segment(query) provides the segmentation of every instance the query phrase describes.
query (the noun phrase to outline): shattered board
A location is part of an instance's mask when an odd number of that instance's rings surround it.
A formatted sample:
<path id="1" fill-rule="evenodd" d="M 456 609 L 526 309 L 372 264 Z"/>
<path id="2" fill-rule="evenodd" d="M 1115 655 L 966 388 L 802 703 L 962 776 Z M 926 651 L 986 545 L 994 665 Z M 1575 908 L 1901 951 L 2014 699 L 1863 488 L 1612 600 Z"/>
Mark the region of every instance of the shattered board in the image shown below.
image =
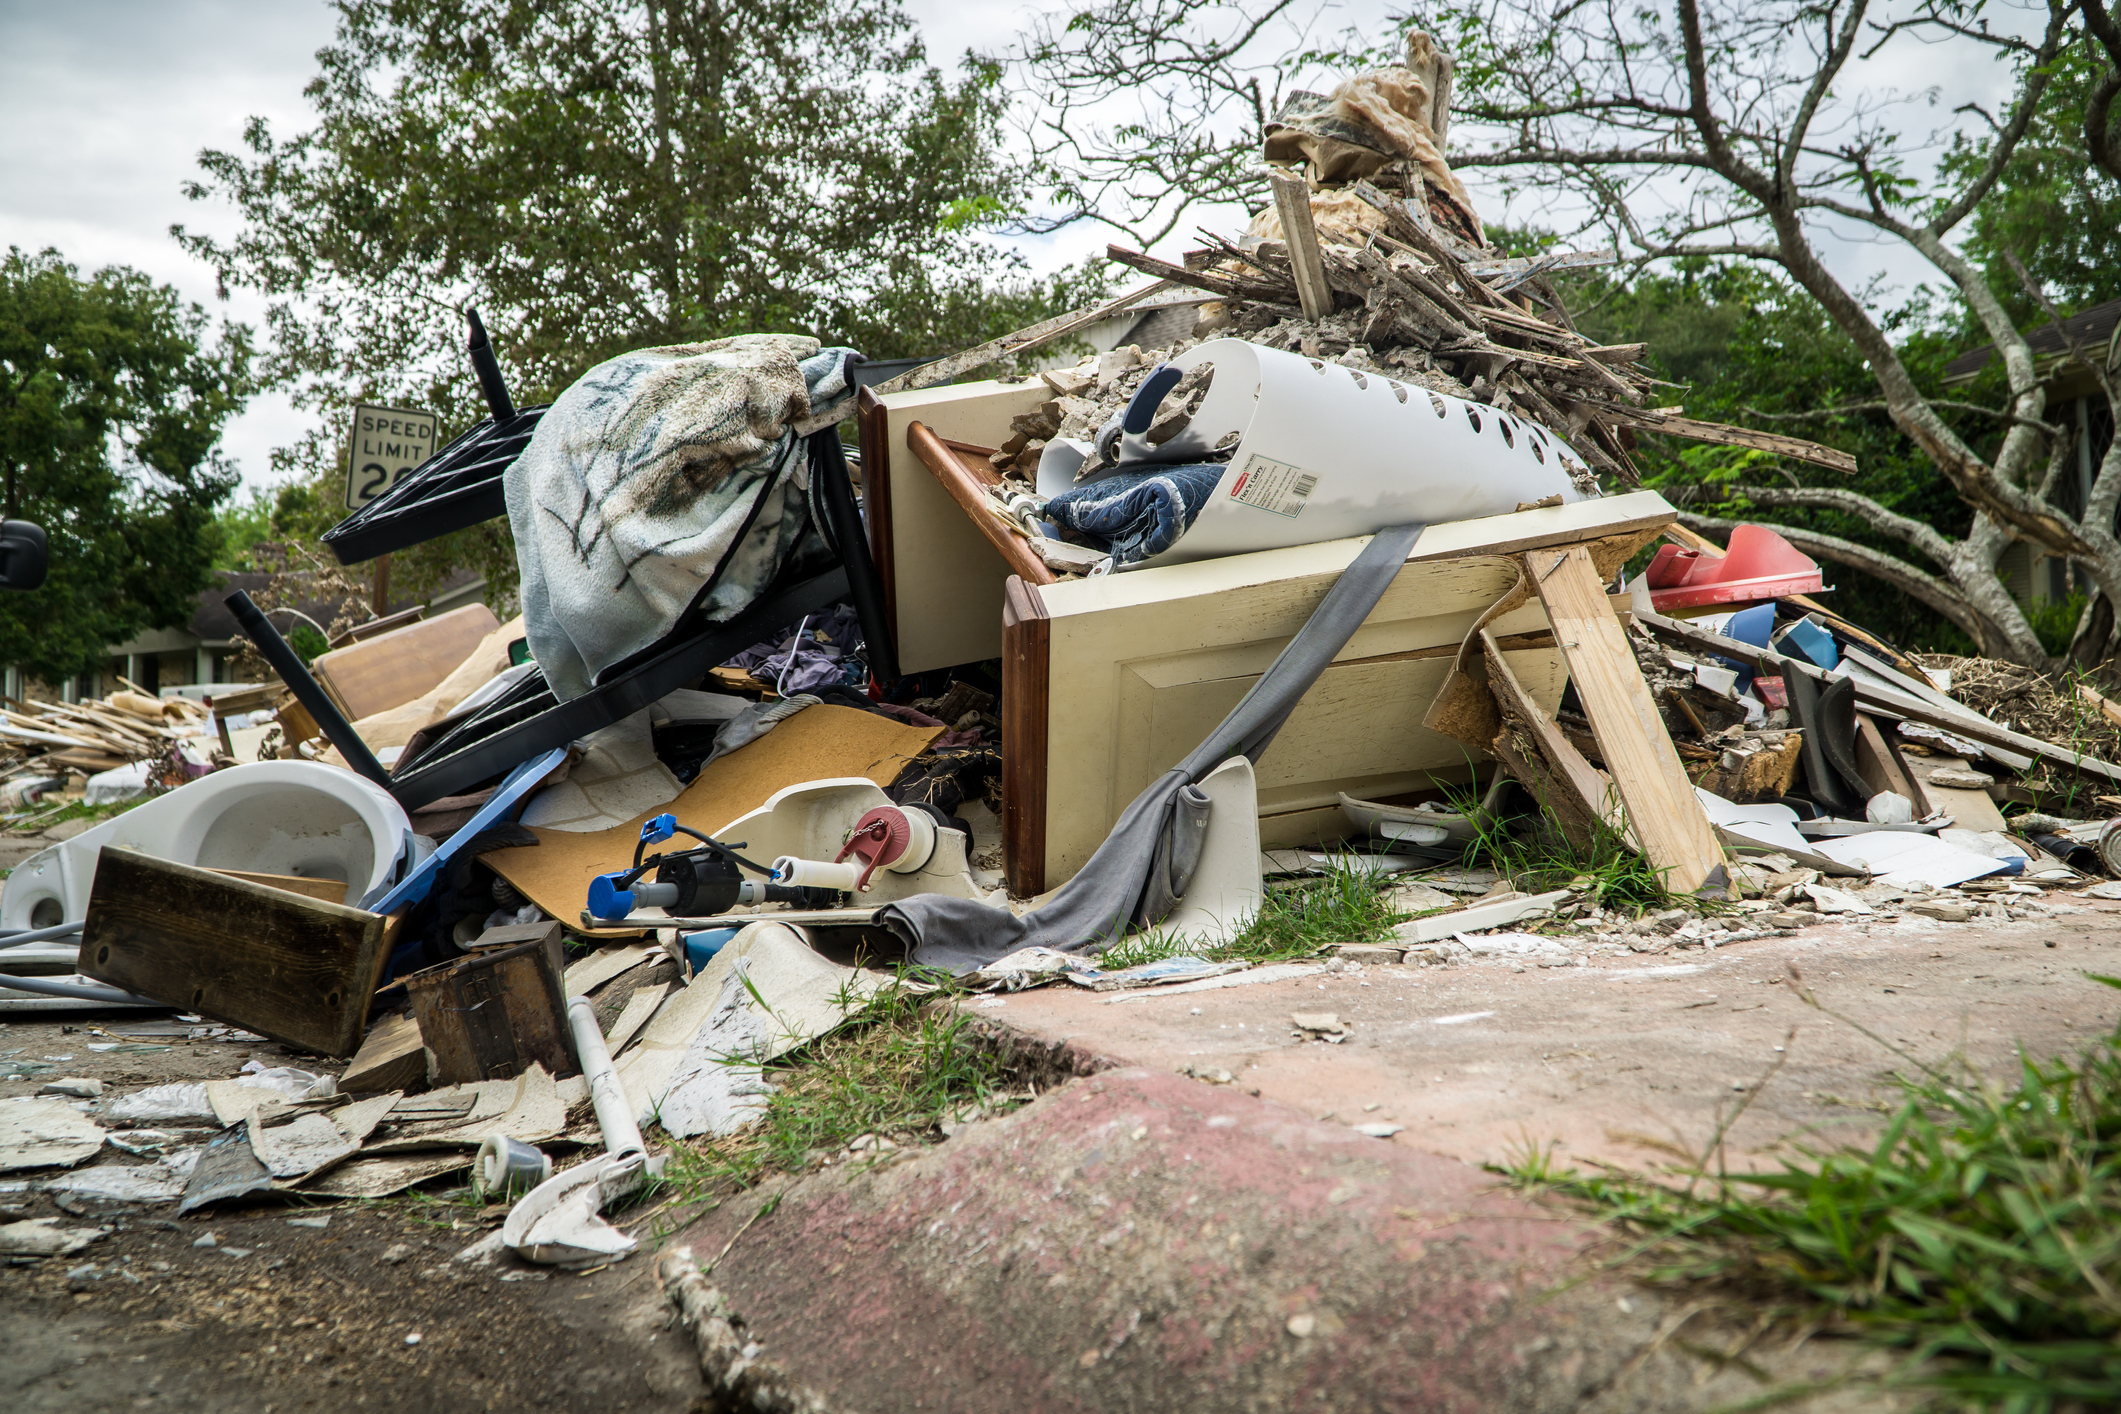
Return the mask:
<path id="1" fill-rule="evenodd" d="M 177 1211 L 179 1216 L 203 1205 L 271 1189 L 271 1177 L 252 1149 L 245 1123 L 230 1126 L 208 1143 L 196 1163 L 185 1187 Z"/>
<path id="2" fill-rule="evenodd" d="M 50 1181 L 46 1186 L 50 1192 L 63 1192 L 77 1198 L 138 1202 L 168 1202 L 180 1197 L 206 1146 L 197 1146 L 172 1152 L 160 1160 L 142 1164 L 105 1163 L 75 1170 Z"/>
<path id="3" fill-rule="evenodd" d="M 356 1157 L 338 1165 L 320 1178 L 299 1183 L 294 1190 L 306 1195 L 351 1198 L 372 1198 L 390 1195 L 424 1181 L 472 1167 L 473 1151 L 462 1150 L 445 1153 L 417 1153 L 376 1157 Z"/>
<path id="4" fill-rule="evenodd" d="M 469 1095 L 473 1102 L 469 1109 L 447 1118 L 394 1123 L 390 1137 L 368 1144 L 362 1154 L 367 1157 L 438 1148 L 477 1149 L 488 1135 L 497 1133 L 533 1144 L 552 1138 L 564 1128 L 566 1107 L 551 1074 L 535 1062 L 525 1074 L 514 1079 L 475 1082 L 430 1092 L 414 1102 L 424 1107 L 420 1112 L 434 1113 L 445 1103 Z"/>
<path id="5" fill-rule="evenodd" d="M 0 1172 L 78 1164 L 101 1149 L 105 1131 L 92 1119 L 74 1108 L 72 1101 L 55 1097 L 22 1097 L 0 1100 Z"/>

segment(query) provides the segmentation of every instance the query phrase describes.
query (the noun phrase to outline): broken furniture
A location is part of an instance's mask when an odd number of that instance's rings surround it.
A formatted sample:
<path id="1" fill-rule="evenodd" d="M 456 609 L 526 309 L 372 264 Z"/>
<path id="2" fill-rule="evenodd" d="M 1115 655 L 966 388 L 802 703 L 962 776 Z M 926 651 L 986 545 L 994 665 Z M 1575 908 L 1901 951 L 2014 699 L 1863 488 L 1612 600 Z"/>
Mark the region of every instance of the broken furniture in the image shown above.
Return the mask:
<path id="1" fill-rule="evenodd" d="M 872 542 L 904 670 L 914 672 L 999 656 L 1003 661 L 1004 842 L 1011 889 L 1020 896 L 1040 894 L 1071 877 L 1102 841 L 1125 805 L 1218 723 L 1296 631 L 1364 542 L 1344 539 L 1062 581 L 987 504 L 986 488 L 999 482 L 988 452 L 1009 437 L 1011 419 L 1035 408 L 1052 390 L 1038 382 L 967 384 L 861 400 L 864 487 Z M 1296 710 L 1257 772 L 1262 844 L 1311 844 L 1348 833 L 1340 795 L 1375 801 L 1472 780 L 1485 753 L 1422 724 L 1473 624 L 1518 584 L 1521 555 L 1590 546 L 1598 604 L 1606 603 L 1601 581 L 1676 516 L 1655 492 L 1634 493 L 1427 527 L 1392 589 Z M 1549 716 L 1561 699 L 1567 667 L 1537 596 L 1486 624 L 1530 698 Z"/>
<path id="2" fill-rule="evenodd" d="M 347 718 L 357 720 L 414 701 L 438 684 L 500 625 L 495 616 L 484 604 L 471 604 L 438 616 L 355 641 L 317 656 L 310 665 L 311 673 Z"/>
<path id="3" fill-rule="evenodd" d="M 79 959 L 83 975 L 304 1048 L 341 1058 L 353 1056 L 360 1046 L 369 1003 L 386 957 L 386 919 L 380 915 L 249 882 L 115 846 L 105 846 L 95 864 Z"/>
<path id="4" fill-rule="evenodd" d="M 561 924 L 549 921 L 486 931 L 467 955 L 412 974 L 404 978 L 422 1043 L 432 1060 L 431 1083 L 446 1084 L 513 1078 L 538 1063 L 556 1078 L 578 1073 L 567 1020 L 560 954 Z"/>

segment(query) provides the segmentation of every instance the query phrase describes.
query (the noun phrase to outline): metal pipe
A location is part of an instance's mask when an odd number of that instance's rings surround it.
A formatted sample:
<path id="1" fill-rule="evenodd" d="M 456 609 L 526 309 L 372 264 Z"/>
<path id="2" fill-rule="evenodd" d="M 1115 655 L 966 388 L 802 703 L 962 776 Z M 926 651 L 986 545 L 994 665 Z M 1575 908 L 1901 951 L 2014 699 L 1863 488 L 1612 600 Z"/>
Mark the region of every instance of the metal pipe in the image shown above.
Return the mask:
<path id="1" fill-rule="evenodd" d="M 78 921 L 40 929 L 0 934 L 0 950 L 36 942 L 51 940 L 81 931 L 83 924 Z"/>
<path id="2" fill-rule="evenodd" d="M 145 1005 L 175 1010 L 169 1004 L 115 989 L 77 986 L 10 974 L 0 973 L 0 988 L 72 999 L 129 1005 Z"/>
<path id="3" fill-rule="evenodd" d="M 469 326 L 469 352 L 470 360 L 496 428 L 504 428 L 515 419 L 516 411 L 487 333 L 474 306 L 465 310 Z"/>
<path id="4" fill-rule="evenodd" d="M 568 1018 L 575 1041 L 577 1060 L 590 1085 L 594 1111 L 605 1141 L 607 1152 L 614 1160 L 645 1153 L 645 1145 L 635 1114 L 612 1064 L 604 1036 L 596 1020 L 594 1008 L 587 998 L 577 996 L 568 1000 Z"/>
<path id="5" fill-rule="evenodd" d="M 240 627 L 318 725 L 331 744 L 338 749 L 351 768 L 385 790 L 390 790 L 391 776 L 301 662 L 297 654 L 244 591 L 238 590 L 224 599 Z"/>

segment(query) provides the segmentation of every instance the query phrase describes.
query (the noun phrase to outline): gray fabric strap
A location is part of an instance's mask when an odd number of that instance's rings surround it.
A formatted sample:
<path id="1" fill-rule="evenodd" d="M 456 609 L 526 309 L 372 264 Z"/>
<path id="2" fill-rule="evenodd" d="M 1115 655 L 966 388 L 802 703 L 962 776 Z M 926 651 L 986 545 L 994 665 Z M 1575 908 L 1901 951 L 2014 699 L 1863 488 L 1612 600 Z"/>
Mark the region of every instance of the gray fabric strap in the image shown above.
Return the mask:
<path id="1" fill-rule="evenodd" d="M 1253 688 L 1195 750 L 1143 792 L 1124 811 L 1107 838 L 1082 869 L 1042 907 L 1020 917 L 973 900 L 924 894 L 881 908 L 877 918 L 910 945 L 914 963 L 956 973 L 969 972 L 1022 947 L 1038 945 L 1072 952 L 1121 937 L 1131 926 L 1161 918 L 1170 906 L 1170 889 L 1153 886 L 1150 877 L 1161 856 L 1168 868 L 1175 850 L 1182 863 L 1185 841 L 1166 843 L 1179 793 L 1235 754 L 1258 760 L 1308 689 L 1352 637 L 1396 577 L 1424 527 L 1415 525 L 1383 529 L 1371 538 Z"/>

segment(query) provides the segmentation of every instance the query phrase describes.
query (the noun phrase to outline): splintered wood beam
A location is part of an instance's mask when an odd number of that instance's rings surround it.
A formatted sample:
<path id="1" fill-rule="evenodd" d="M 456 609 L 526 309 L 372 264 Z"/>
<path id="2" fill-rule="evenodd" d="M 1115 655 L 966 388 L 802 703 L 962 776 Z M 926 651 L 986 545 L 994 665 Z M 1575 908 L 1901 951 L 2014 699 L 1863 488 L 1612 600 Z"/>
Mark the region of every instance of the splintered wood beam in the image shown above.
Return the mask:
<path id="1" fill-rule="evenodd" d="M 1169 287 L 1169 281 L 1159 280 L 1102 305 L 1057 316 L 964 351 L 927 363 L 874 386 L 871 392 L 880 397 L 902 391 L 947 383 L 964 372 L 1049 343 L 1119 314 L 1140 301 Z"/>
<path id="2" fill-rule="evenodd" d="M 1492 633 L 1484 627 L 1479 633 L 1490 687 L 1505 725 L 1490 747 L 1516 778 L 1541 799 L 1572 843 L 1585 848 L 1592 842 L 1594 823 L 1609 819 L 1610 782 L 1574 746 L 1517 680 Z M 1526 754 L 1512 738 L 1512 725 L 1524 732 L 1535 754 Z"/>
<path id="3" fill-rule="evenodd" d="M 1307 320 L 1315 322 L 1329 315 L 1333 308 L 1332 292 L 1327 280 L 1317 232 L 1311 210 L 1307 183 L 1302 179 L 1275 172 L 1270 177 L 1277 211 L 1288 250 L 1300 305 Z"/>
<path id="4" fill-rule="evenodd" d="M 1693 893 L 1725 855 L 1691 785 L 1586 547 L 1578 545 L 1559 551 L 1534 551 L 1525 556 L 1526 570 L 1546 609 L 1561 652 L 1641 852 L 1672 892 Z"/>
<path id="5" fill-rule="evenodd" d="M 1738 446 L 1777 454 L 1851 475 L 1859 468 L 1853 455 L 1806 440 L 1605 402 L 1594 402 L 1593 409 L 1613 420 L 1645 430 L 1713 444 Z"/>

